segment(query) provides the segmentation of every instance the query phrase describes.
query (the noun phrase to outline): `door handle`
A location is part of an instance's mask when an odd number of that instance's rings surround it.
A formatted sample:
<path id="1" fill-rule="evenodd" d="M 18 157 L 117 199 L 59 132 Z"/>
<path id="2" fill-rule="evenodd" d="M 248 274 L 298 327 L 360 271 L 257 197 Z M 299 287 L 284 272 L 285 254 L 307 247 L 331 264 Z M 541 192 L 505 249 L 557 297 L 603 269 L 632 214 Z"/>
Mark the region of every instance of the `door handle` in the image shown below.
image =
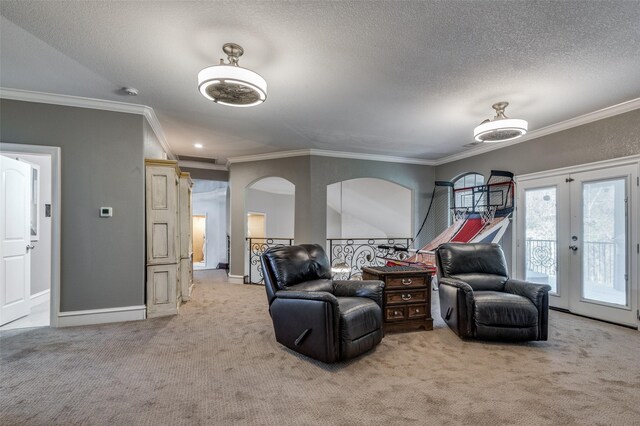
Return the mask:
<path id="1" fill-rule="evenodd" d="M 578 246 L 574 245 L 570 245 L 569 248 L 570 250 L 574 251 L 574 252 L 578 250 Z"/>
<path id="2" fill-rule="evenodd" d="M 31 250 L 35 249 L 35 246 L 33 245 L 28 245 L 26 246 L 26 250 L 28 253 L 30 249 Z"/>

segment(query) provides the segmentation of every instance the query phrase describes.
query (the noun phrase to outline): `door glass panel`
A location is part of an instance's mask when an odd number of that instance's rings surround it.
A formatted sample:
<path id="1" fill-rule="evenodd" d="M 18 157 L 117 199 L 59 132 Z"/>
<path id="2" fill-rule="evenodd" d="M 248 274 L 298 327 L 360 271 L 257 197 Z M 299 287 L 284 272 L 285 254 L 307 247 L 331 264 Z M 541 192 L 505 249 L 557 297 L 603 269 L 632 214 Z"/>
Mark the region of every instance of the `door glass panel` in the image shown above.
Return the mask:
<path id="1" fill-rule="evenodd" d="M 583 183 L 583 209 L 582 280 L 582 296 L 586 299 L 620 305 L 627 305 L 626 270 L 626 233 L 625 178 Z"/>
<path id="2" fill-rule="evenodd" d="M 551 186 L 546 188 L 538 188 L 525 191 L 525 210 L 526 214 L 525 227 L 525 279 L 532 282 L 550 285 L 553 293 L 557 293 L 557 219 L 556 188 Z"/>

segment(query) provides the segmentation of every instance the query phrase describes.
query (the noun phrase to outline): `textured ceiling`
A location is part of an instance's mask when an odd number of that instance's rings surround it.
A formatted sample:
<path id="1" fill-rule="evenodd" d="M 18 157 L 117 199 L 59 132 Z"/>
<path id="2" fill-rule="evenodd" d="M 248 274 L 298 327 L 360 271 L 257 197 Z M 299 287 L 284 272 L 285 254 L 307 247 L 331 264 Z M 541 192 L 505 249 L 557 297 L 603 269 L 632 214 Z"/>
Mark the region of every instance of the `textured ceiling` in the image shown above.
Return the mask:
<path id="1" fill-rule="evenodd" d="M 488 2 L 185 2 L 1 2 L 0 86 L 138 103 L 154 107 L 175 154 L 218 158 L 304 148 L 313 148 L 434 159 L 465 150 L 464 145 L 472 142 L 472 128 L 492 115 L 491 104 L 502 99 L 511 102 L 506 115 L 529 120 L 531 131 L 640 96 L 640 1 Z M 229 108 L 211 103 L 198 94 L 196 78 L 198 71 L 224 57 L 220 47 L 226 42 L 240 43 L 246 51 L 239 64 L 260 73 L 269 83 L 267 103 L 253 108 Z M 133 86 L 141 91 L 137 99 L 117 94 L 121 86 Z M 206 148 L 197 151 L 192 144 L 201 142 Z"/>

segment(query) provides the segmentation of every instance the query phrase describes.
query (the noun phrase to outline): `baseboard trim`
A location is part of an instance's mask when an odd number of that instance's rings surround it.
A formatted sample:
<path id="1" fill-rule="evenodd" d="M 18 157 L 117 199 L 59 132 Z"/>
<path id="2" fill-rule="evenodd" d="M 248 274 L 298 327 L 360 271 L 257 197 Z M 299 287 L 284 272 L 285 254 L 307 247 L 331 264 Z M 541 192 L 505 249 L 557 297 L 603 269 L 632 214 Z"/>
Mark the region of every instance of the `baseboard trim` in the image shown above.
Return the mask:
<path id="1" fill-rule="evenodd" d="M 228 277 L 229 283 L 238 284 L 243 284 L 244 282 L 244 277 L 245 276 L 228 274 Z"/>
<path id="2" fill-rule="evenodd" d="M 30 300 L 31 306 L 34 306 L 42 303 L 47 302 L 50 300 L 50 289 L 48 289 L 37 293 L 30 296 Z"/>
<path id="3" fill-rule="evenodd" d="M 108 323 L 141 320 L 146 319 L 146 305 L 122 307 L 90 310 L 76 311 L 60 312 L 58 318 L 58 327 L 66 327 Z"/>

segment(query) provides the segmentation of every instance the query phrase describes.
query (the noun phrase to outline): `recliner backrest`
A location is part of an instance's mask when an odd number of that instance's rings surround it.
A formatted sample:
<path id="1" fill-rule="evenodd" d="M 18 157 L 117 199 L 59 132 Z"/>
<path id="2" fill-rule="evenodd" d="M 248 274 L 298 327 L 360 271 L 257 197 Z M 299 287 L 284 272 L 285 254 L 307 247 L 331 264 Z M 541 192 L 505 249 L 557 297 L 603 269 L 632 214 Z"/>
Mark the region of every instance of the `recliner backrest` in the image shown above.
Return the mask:
<path id="1" fill-rule="evenodd" d="M 468 283 L 475 291 L 503 291 L 505 284 L 508 279 L 508 274 L 506 262 L 503 251 L 498 244 L 488 243 L 446 243 L 439 246 L 436 252 L 436 257 L 439 276 L 459 279 Z"/>
<path id="2" fill-rule="evenodd" d="M 273 291 L 282 290 L 288 287 L 308 281 L 322 279 L 331 279 L 331 270 L 328 258 L 322 246 L 315 244 L 304 244 L 300 245 L 276 247 L 267 250 L 262 256 L 263 261 L 270 273 L 271 283 L 268 284 L 265 276 L 265 284 L 274 286 Z"/>

